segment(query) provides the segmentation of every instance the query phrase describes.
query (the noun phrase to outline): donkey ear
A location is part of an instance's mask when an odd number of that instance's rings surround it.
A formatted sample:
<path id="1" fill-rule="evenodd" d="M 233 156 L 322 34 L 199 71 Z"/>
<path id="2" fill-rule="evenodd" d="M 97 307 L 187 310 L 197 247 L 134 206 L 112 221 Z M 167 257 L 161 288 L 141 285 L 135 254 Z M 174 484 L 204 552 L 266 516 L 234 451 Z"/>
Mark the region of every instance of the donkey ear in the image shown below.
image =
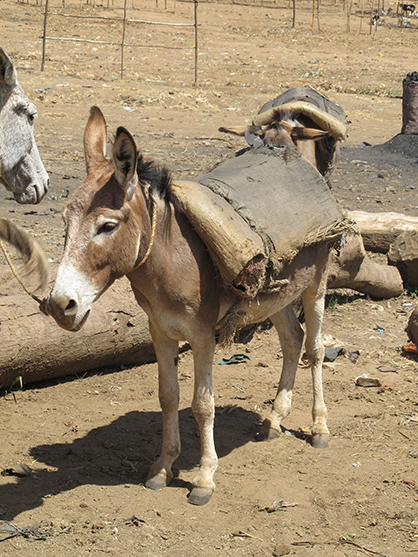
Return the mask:
<path id="1" fill-rule="evenodd" d="M 3 48 L 0 47 L 0 83 L 3 83 L 9 87 L 13 88 L 17 82 L 17 76 L 15 68 L 12 61 Z"/>
<path id="2" fill-rule="evenodd" d="M 320 130 L 312 128 L 294 127 L 291 132 L 292 138 L 298 140 L 310 140 L 317 141 L 331 136 L 331 132 L 327 131 Z"/>
<path id="3" fill-rule="evenodd" d="M 125 192 L 128 201 L 131 200 L 135 189 L 138 183 L 138 179 L 136 170 L 138 154 L 134 139 L 128 131 L 123 127 L 119 127 L 116 133 L 116 137 L 113 146 L 112 152 L 115 171 L 115 177 L 119 184 Z"/>
<path id="4" fill-rule="evenodd" d="M 98 107 L 94 106 L 90 110 L 90 115 L 84 133 L 84 146 L 87 174 L 92 167 L 102 164 L 106 162 L 106 121 L 101 111 Z"/>
<path id="5" fill-rule="evenodd" d="M 226 133 L 239 136 L 244 136 L 245 132 L 246 131 L 248 126 L 240 126 L 236 127 L 230 127 L 232 128 L 220 127 L 218 130 L 219 132 Z"/>

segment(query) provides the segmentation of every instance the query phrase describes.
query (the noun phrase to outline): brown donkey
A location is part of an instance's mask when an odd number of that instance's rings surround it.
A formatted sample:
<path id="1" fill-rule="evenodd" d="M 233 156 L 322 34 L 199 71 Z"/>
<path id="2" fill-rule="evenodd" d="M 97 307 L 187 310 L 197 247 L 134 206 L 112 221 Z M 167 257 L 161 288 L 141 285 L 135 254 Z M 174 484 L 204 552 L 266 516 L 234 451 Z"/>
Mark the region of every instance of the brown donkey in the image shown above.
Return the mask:
<path id="1" fill-rule="evenodd" d="M 313 415 L 312 442 L 315 447 L 326 447 L 328 442 L 327 413 L 323 398 L 322 383 L 323 348 L 321 334 L 329 246 L 325 243 L 303 249 L 283 271 L 284 285 L 279 292 L 258 295 L 256 300 L 239 299 L 225 289 L 203 243 L 183 213 L 170 190 L 170 174 L 138 153 L 134 140 L 126 129 L 118 127 L 110 162 L 105 158 L 106 122 L 100 110 L 93 106 L 84 134 L 87 177 L 63 211 L 66 233 L 64 253 L 46 309 L 64 329 L 78 331 L 88 318 L 92 305 L 115 280 L 125 275 L 129 278 L 137 301 L 149 317 L 149 325 L 158 361 L 159 379 L 159 397 L 163 418 L 163 435 L 161 456 L 151 467 L 146 483 L 149 488 L 160 490 L 172 480 L 171 466 L 181 452 L 178 418 L 179 390 L 177 375 L 179 341 L 188 340 L 193 351 L 195 380 L 192 410 L 200 428 L 201 448 L 200 466 L 188 499 L 191 504 L 202 505 L 208 502 L 215 488 L 213 477 L 218 464 L 213 435 L 214 407 L 212 376 L 216 331 L 220 322 L 233 307 L 247 313 L 247 322 L 258 323 L 269 317 L 278 331 L 283 352 L 283 368 L 276 398 L 271 412 L 261 425 L 260 439 L 274 438 L 281 433 L 280 421 L 290 413 L 293 386 L 303 341 L 304 334 L 290 304 L 301 295 L 306 318 L 306 353 L 311 363 L 313 382 Z"/>

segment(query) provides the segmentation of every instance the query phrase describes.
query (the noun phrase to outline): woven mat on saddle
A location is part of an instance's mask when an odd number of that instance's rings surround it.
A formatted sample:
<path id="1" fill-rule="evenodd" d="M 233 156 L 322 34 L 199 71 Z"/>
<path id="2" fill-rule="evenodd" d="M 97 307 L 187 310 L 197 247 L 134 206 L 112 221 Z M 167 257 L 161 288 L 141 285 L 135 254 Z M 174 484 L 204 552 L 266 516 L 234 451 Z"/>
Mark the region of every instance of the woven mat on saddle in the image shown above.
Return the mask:
<path id="1" fill-rule="evenodd" d="M 323 178 L 311 164 L 301 157 L 294 147 L 276 148 L 264 148 L 247 151 L 199 178 L 199 183 L 194 182 L 176 181 L 172 186 L 172 191 L 179 201 L 191 223 L 203 240 L 226 286 L 242 297 L 254 297 L 260 292 L 270 292 L 280 288 L 280 271 L 304 247 L 327 241 L 338 240 L 344 232 L 353 231 L 353 225 L 343 215 Z"/>

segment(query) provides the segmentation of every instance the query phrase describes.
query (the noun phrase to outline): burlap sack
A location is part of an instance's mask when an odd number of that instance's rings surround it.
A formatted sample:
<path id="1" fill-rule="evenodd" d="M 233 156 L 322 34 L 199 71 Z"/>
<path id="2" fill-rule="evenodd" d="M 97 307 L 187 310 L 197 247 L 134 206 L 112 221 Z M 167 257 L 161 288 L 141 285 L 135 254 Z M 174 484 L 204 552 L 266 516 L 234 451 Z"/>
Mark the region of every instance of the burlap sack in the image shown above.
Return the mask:
<path id="1" fill-rule="evenodd" d="M 176 182 L 173 186 L 173 192 L 181 203 L 188 218 L 205 243 L 226 285 L 243 297 L 253 297 L 259 292 L 273 290 L 280 287 L 280 271 L 303 247 L 339 238 L 351 226 L 343 215 L 323 178 L 309 162 L 302 158 L 293 147 L 279 148 L 252 149 L 228 161 L 199 179 L 199 184 Z"/>

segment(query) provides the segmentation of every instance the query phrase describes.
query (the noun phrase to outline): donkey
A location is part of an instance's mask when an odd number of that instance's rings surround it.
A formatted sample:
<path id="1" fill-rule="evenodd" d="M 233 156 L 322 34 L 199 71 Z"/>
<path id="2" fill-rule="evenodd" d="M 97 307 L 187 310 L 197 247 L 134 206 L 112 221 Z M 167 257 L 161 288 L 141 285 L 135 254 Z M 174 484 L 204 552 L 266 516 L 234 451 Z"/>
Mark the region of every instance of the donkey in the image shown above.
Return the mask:
<path id="1" fill-rule="evenodd" d="M 250 145 L 264 145 L 285 146 L 294 145 L 303 157 L 314 165 L 317 169 L 328 181 L 338 160 L 340 142 L 346 138 L 347 130 L 345 113 L 341 106 L 309 87 L 297 87 L 289 90 L 263 105 L 250 126 L 222 127 L 218 131 L 244 137 Z"/>
<path id="2" fill-rule="evenodd" d="M 35 204 L 40 202 L 45 195 L 48 189 L 49 178 L 40 157 L 34 136 L 34 120 L 37 115 L 36 106 L 29 101 L 17 80 L 16 70 L 10 58 L 0 46 L 0 181 L 8 190 L 12 192 L 16 201 L 21 204 Z"/>
<path id="3" fill-rule="evenodd" d="M 290 303 L 300 296 L 303 300 L 306 322 L 306 352 L 311 364 L 313 383 L 313 415 L 312 442 L 314 447 L 326 447 L 328 443 L 327 412 L 323 397 L 322 380 L 322 364 L 324 351 L 321 336 L 329 245 L 325 242 L 302 250 L 282 271 L 283 287 L 277 292 L 257 295 L 257 301 L 239 298 L 224 287 L 205 246 L 182 211 L 170 188 L 170 175 L 168 170 L 142 158 L 130 133 L 123 126 L 117 129 L 110 160 L 105 159 L 106 123 L 100 108 L 92 107 L 84 134 L 87 178 L 64 208 L 63 215 L 66 229 L 64 252 L 53 287 L 42 310 L 53 317 L 62 328 L 77 332 L 87 320 L 93 304 L 116 279 L 126 275 L 130 281 L 137 301 L 148 316 L 150 331 L 157 356 L 159 377 L 159 396 L 163 419 L 162 454 L 151 467 L 145 485 L 159 491 L 173 478 L 171 467 L 181 451 L 178 418 L 179 390 L 177 372 L 179 341 L 188 340 L 194 355 L 194 390 L 192 409 L 200 429 L 201 447 L 200 466 L 188 498 L 189 504 L 202 505 L 209 501 L 215 488 L 213 477 L 218 464 L 213 435 L 214 405 L 212 377 L 216 330 L 232 310 L 245 313 L 247 323 L 258 323 L 269 317 L 278 331 L 283 353 L 283 367 L 277 394 L 270 413 L 263 422 L 259 434 L 259 440 L 275 438 L 281 434 L 281 422 L 290 412 L 294 381 L 303 342 L 304 334 Z"/>

